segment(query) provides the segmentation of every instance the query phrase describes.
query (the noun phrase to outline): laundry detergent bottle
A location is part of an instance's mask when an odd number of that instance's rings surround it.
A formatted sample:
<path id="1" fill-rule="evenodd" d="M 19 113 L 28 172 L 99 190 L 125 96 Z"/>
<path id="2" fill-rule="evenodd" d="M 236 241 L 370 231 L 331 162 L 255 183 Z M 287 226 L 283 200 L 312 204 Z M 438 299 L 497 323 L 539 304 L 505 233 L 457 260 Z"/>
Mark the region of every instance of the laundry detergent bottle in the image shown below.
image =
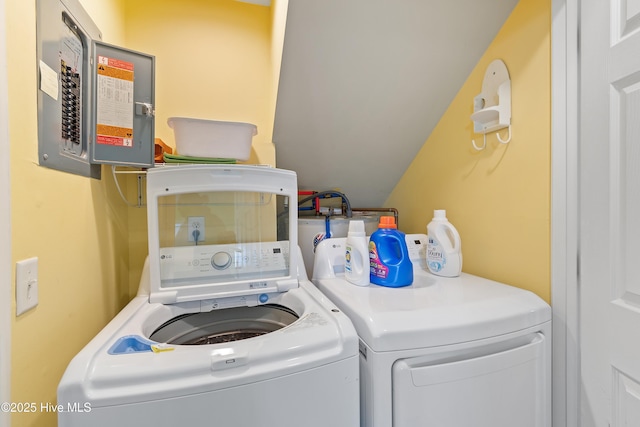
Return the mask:
<path id="1" fill-rule="evenodd" d="M 426 258 L 427 265 L 431 273 L 441 276 L 448 277 L 455 277 L 461 275 L 462 265 L 461 240 L 458 232 L 454 226 L 446 219 L 446 210 L 435 210 L 433 219 L 427 226 L 427 232 L 428 242 Z"/>
<path id="2" fill-rule="evenodd" d="M 369 259 L 367 241 L 364 221 L 360 220 L 350 220 L 346 241 L 345 262 L 345 277 L 349 282 L 359 286 L 368 286 L 370 282 L 369 263 Z"/>
<path id="3" fill-rule="evenodd" d="M 393 216 L 381 216 L 378 230 L 371 235 L 369 245 L 370 277 L 370 282 L 378 285 L 390 287 L 399 287 L 411 285 L 413 281 L 413 266 L 409 256 L 404 233 L 398 230 Z"/>

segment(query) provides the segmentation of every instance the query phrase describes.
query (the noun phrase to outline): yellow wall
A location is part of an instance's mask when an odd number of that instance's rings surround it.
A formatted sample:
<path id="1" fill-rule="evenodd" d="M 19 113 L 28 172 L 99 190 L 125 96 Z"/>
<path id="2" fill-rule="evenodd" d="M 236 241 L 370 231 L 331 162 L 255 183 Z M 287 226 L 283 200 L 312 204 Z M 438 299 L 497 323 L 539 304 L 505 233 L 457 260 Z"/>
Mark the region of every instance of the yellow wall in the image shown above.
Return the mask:
<path id="1" fill-rule="evenodd" d="M 37 87 L 35 1 L 10 0 L 5 3 L 8 40 L 9 123 L 11 184 L 12 250 L 13 262 L 35 256 L 39 258 L 39 306 L 12 321 L 12 402 L 56 403 L 56 385 L 70 359 L 112 318 L 128 299 L 128 271 L 127 213 L 113 193 L 113 185 L 107 176 L 100 181 L 52 170 L 38 166 L 36 91 Z M 86 8 L 102 31 L 105 41 L 120 43 L 124 40 L 124 30 L 119 21 L 110 17 L 120 15 L 122 0 L 83 0 Z M 39 412 L 29 414 L 13 414 L 12 426 L 56 426 L 56 414 Z"/>
<path id="2" fill-rule="evenodd" d="M 532 290 L 546 300 L 550 300 L 550 34 L 551 6 L 549 0 L 521 0 L 464 85 L 384 205 L 399 208 L 401 229 L 406 232 L 422 233 L 433 215 L 433 209 L 446 209 L 448 217 L 462 235 L 463 271 Z M 509 71 L 512 87 L 512 141 L 507 145 L 499 144 L 494 133 L 487 136 L 487 149 L 478 153 L 471 147 L 471 139 L 482 145 L 482 136 L 473 133 L 473 125 L 469 117 L 473 111 L 473 98 L 480 93 L 486 68 L 493 59 L 503 59 Z M 505 138 L 506 130 L 500 133 Z"/>
<path id="3" fill-rule="evenodd" d="M 142 51 L 156 56 L 156 136 L 175 147 L 173 131 L 167 124 L 167 118 L 174 116 L 248 122 L 256 124 L 258 128 L 258 135 L 254 137 L 254 151 L 249 163 L 263 162 L 273 164 L 275 156 L 271 139 L 273 124 L 273 114 L 269 106 L 272 98 L 271 39 L 271 8 L 229 0 L 137 0 L 126 2 L 126 46 L 131 49 Z M 257 156 L 264 150 L 273 156 Z"/>

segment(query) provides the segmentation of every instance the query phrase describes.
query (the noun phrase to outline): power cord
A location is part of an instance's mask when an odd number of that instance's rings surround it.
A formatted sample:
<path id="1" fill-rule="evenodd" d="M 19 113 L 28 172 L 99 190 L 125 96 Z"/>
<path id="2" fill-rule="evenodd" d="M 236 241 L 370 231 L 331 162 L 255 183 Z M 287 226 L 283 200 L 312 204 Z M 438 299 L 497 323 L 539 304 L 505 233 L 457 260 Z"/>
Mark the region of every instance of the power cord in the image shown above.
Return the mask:
<path id="1" fill-rule="evenodd" d="M 200 235 L 200 231 L 198 229 L 194 229 L 196 230 L 193 230 L 192 235 L 194 239 L 196 247 L 198 244 L 199 237 Z"/>

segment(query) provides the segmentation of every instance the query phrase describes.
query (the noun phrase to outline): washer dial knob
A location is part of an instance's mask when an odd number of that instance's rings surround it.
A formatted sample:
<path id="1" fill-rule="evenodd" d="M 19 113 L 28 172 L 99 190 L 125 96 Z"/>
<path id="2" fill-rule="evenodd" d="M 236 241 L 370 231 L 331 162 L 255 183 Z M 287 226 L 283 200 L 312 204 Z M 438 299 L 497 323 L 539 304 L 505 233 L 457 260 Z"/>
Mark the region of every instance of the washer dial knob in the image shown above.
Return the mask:
<path id="1" fill-rule="evenodd" d="M 230 254 L 226 252 L 221 251 L 214 254 L 211 258 L 211 263 L 212 267 L 218 270 L 222 270 L 226 269 L 230 266 L 232 262 L 232 258 Z"/>

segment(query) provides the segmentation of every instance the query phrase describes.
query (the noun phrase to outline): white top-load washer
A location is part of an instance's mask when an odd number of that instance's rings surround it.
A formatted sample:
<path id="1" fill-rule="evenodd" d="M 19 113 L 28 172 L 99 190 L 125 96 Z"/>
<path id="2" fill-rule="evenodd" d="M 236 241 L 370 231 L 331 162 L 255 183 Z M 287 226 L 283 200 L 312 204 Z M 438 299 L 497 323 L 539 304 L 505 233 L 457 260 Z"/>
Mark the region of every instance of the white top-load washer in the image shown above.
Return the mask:
<path id="1" fill-rule="evenodd" d="M 371 284 L 365 287 L 353 285 L 344 279 L 345 238 L 323 240 L 316 248 L 313 283 L 352 319 L 360 339 L 361 427 L 551 427 L 551 309 L 545 302 L 531 292 L 464 273 L 455 278 L 438 277 L 428 272 L 425 255 L 427 235 L 418 234 L 405 236 L 414 269 L 414 283 L 408 287 L 392 288 Z"/>
<path id="2" fill-rule="evenodd" d="M 256 166 L 209 165 L 205 166 L 173 166 L 148 170 L 147 181 L 149 256 L 142 275 L 139 293 L 71 362 L 58 386 L 59 427 L 215 425 L 224 426 L 357 426 L 359 422 L 358 338 L 351 321 L 307 280 L 297 243 L 297 180 L 294 172 Z"/>

